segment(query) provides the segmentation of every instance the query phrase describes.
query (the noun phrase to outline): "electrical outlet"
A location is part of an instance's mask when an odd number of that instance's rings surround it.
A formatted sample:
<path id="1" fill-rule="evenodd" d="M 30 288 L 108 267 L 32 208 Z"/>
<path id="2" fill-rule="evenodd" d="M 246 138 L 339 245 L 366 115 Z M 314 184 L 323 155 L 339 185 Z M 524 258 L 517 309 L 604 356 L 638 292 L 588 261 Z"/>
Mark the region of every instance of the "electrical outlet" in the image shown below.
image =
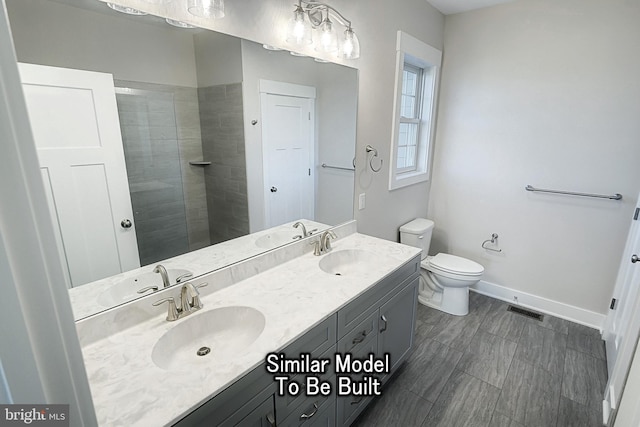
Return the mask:
<path id="1" fill-rule="evenodd" d="M 365 193 L 361 193 L 359 196 L 359 210 L 361 210 L 365 209 L 366 201 L 366 195 Z"/>

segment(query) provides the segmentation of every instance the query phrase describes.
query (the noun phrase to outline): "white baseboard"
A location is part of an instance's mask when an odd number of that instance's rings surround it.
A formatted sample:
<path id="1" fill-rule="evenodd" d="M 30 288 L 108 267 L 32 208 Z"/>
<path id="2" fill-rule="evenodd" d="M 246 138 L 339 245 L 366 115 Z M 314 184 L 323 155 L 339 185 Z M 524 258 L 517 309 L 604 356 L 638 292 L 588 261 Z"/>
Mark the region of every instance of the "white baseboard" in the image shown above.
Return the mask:
<path id="1" fill-rule="evenodd" d="M 547 314 L 597 329 L 601 331 L 605 321 L 606 317 L 605 315 L 570 305 L 520 291 L 512 289 L 481 280 L 474 286 L 470 288 L 472 291 L 504 301 L 516 304 L 514 297 L 517 297 L 517 305 L 532 309 Z"/>

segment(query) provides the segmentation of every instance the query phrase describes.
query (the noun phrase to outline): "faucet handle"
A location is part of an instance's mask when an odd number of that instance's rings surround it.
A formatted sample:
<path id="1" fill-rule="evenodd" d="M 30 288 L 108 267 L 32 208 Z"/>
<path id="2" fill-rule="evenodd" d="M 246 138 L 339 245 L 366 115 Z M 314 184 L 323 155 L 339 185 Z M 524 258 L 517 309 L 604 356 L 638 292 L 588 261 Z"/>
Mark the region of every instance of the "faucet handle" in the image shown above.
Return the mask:
<path id="1" fill-rule="evenodd" d="M 166 319 L 168 321 L 174 321 L 178 319 L 179 315 L 175 301 L 174 297 L 169 297 L 152 303 L 153 306 L 158 306 L 166 302 L 168 302 L 169 303 L 168 308 L 168 313 Z"/>
<path id="2" fill-rule="evenodd" d="M 157 286 L 153 285 L 155 286 L 150 286 L 142 288 L 137 291 L 138 294 L 142 294 L 145 293 L 150 290 L 154 290 L 152 291 L 154 292 L 158 291 L 158 286 Z"/>
<path id="3" fill-rule="evenodd" d="M 208 286 L 208 282 L 206 282 L 193 287 L 194 288 L 194 293 L 191 300 L 191 306 L 196 309 L 201 309 L 203 306 L 199 295 L 199 291 L 196 289 L 202 288 Z"/>
<path id="4" fill-rule="evenodd" d="M 180 283 L 194 276 L 193 275 L 192 273 L 187 273 L 182 275 L 181 275 L 176 278 L 176 283 Z"/>

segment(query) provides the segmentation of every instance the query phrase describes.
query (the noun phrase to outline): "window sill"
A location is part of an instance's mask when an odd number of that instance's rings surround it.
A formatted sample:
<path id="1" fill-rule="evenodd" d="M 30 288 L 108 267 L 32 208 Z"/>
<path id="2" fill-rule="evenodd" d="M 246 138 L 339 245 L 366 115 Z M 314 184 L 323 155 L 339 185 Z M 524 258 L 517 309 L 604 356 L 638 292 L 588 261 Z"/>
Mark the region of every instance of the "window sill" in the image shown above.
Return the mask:
<path id="1" fill-rule="evenodd" d="M 419 183 L 429 181 L 429 176 L 428 171 L 417 171 L 419 172 L 414 172 L 395 175 L 390 177 L 389 188 L 390 191 Z"/>

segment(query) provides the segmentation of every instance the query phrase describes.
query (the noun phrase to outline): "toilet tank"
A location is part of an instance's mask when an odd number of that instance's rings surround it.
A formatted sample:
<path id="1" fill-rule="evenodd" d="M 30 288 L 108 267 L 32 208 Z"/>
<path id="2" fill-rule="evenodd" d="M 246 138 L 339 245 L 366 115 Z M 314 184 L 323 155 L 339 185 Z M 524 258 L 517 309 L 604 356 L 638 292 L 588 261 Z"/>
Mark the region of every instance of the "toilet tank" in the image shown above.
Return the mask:
<path id="1" fill-rule="evenodd" d="M 400 227 L 400 242 L 404 244 L 422 249 L 421 259 L 425 259 L 428 254 L 431 239 L 434 226 L 434 222 L 428 219 L 421 218 L 417 218 Z"/>

